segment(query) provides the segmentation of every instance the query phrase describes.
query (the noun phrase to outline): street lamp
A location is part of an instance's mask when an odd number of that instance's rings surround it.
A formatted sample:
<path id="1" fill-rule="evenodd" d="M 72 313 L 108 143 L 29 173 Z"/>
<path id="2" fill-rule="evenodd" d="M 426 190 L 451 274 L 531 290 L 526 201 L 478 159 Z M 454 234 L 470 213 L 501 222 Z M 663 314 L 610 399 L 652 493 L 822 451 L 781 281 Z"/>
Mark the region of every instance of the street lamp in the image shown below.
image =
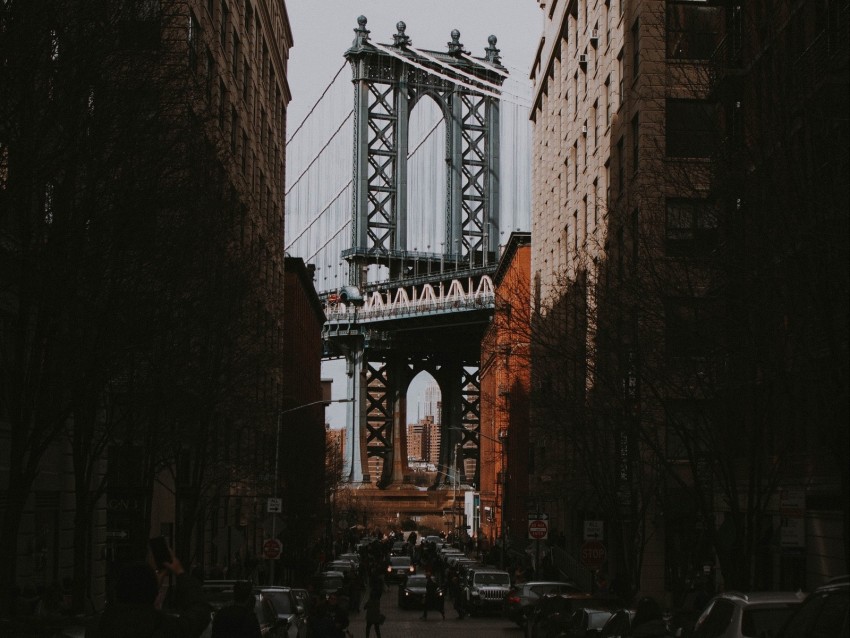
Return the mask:
<path id="1" fill-rule="evenodd" d="M 332 403 L 342 403 L 353 402 L 354 398 L 344 398 L 342 399 L 334 399 L 313 401 L 283 410 L 279 410 L 277 414 L 275 456 L 275 464 L 273 494 L 275 499 L 279 499 L 278 493 L 279 485 L 279 467 L 280 439 L 283 415 L 306 408 L 322 404 L 326 406 Z M 274 584 L 275 580 L 275 561 L 271 559 L 270 572 L 270 584 Z M 271 538 L 276 538 L 276 530 L 277 516 L 272 516 L 272 523 Z"/>
<path id="2" fill-rule="evenodd" d="M 474 432 L 478 436 L 497 444 L 500 446 L 501 468 L 498 479 L 498 483 L 502 486 L 499 492 L 499 502 L 496 504 L 500 512 L 501 557 L 501 567 L 504 569 L 506 561 L 506 521 L 505 510 L 507 483 L 507 473 L 505 467 L 505 446 L 508 436 L 508 430 L 505 428 L 500 428 L 498 434 L 498 439 L 483 433 L 479 430 Z M 455 427 L 449 427 L 448 430 L 452 430 L 471 433 L 474 431 L 463 428 Z"/>

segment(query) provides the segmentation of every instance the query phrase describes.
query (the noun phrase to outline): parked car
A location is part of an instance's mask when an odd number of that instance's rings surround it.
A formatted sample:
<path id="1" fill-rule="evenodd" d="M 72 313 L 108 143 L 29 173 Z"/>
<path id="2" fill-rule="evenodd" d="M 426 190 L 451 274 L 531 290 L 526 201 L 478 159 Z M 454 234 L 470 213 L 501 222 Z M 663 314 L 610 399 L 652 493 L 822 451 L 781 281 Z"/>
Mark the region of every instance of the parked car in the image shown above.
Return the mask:
<path id="1" fill-rule="evenodd" d="M 324 571 L 335 571 L 342 572 L 345 577 L 348 578 L 356 572 L 356 565 L 351 561 L 347 559 L 336 559 L 326 563 L 324 567 Z"/>
<path id="2" fill-rule="evenodd" d="M 775 636 L 804 599 L 804 594 L 792 592 L 746 592 L 728 591 L 712 598 L 697 620 L 692 634 L 694 638 L 745 638 L 767 636 Z"/>
<path id="3" fill-rule="evenodd" d="M 345 583 L 345 577 L 343 573 L 338 571 L 325 571 L 313 576 L 311 580 L 312 588 L 316 595 L 326 598 L 329 594 L 334 593 L 342 589 Z"/>
<path id="4" fill-rule="evenodd" d="M 389 562 L 386 568 L 385 581 L 389 583 L 399 583 L 403 581 L 410 575 L 415 574 L 417 568 L 413 564 L 410 557 L 406 556 L 391 556 Z"/>
<path id="5" fill-rule="evenodd" d="M 479 565 L 468 567 L 461 577 L 461 597 L 459 613 L 463 615 L 473 615 L 491 612 L 501 612 L 504 605 L 504 600 L 510 590 L 510 577 L 509 572 L 488 566 Z"/>
<path id="6" fill-rule="evenodd" d="M 599 633 L 599 638 L 623 638 L 629 636 L 631 632 L 631 623 L 635 614 L 635 610 L 623 608 L 616 611 L 608 618 Z"/>
<path id="7" fill-rule="evenodd" d="M 573 582 L 555 581 L 531 581 L 515 585 L 511 588 L 504 600 L 503 612 L 507 618 L 521 627 L 525 626 L 534 606 L 542 595 L 550 593 L 565 593 L 571 591 L 580 592 L 579 586 Z"/>
<path id="8" fill-rule="evenodd" d="M 541 596 L 530 617 L 525 627 L 525 638 L 553 638 L 566 630 L 568 623 L 574 612 L 581 609 L 606 610 L 613 612 L 620 609 L 624 606 L 621 600 L 615 596 L 574 592 L 545 594 Z"/>
<path id="9" fill-rule="evenodd" d="M 267 586 L 255 588 L 257 602 L 255 610 L 261 629 L 262 634 L 271 638 L 305 638 L 307 633 L 306 620 L 306 608 L 299 602 L 290 588 L 286 587 Z"/>
<path id="10" fill-rule="evenodd" d="M 426 597 L 426 589 L 427 579 L 426 575 L 414 574 L 407 577 L 405 581 L 399 585 L 398 592 L 398 606 L 402 609 L 420 609 L 424 608 Z M 437 598 L 441 599 L 444 594 L 442 588 L 438 588 L 437 593 Z"/>
<path id="11" fill-rule="evenodd" d="M 778 634 L 777 638 L 846 638 L 850 633 L 850 621 L 848 617 L 848 608 L 850 608 L 850 576 L 843 576 L 831 580 L 814 590 L 795 611 Z"/>
<path id="12" fill-rule="evenodd" d="M 584 608 L 574 611 L 568 620 L 564 629 L 557 635 L 564 638 L 595 638 L 599 637 L 606 623 L 613 615 L 615 611 L 611 609 L 603 609 Z"/>

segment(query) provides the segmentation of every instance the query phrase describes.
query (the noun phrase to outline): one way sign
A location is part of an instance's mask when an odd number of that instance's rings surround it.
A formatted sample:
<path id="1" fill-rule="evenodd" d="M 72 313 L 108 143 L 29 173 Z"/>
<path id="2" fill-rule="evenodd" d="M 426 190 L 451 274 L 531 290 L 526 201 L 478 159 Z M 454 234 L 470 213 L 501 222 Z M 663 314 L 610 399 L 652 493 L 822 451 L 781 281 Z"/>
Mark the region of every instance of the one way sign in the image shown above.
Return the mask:
<path id="1" fill-rule="evenodd" d="M 604 536 L 604 526 L 602 520 L 584 520 L 584 541 L 601 541 Z"/>

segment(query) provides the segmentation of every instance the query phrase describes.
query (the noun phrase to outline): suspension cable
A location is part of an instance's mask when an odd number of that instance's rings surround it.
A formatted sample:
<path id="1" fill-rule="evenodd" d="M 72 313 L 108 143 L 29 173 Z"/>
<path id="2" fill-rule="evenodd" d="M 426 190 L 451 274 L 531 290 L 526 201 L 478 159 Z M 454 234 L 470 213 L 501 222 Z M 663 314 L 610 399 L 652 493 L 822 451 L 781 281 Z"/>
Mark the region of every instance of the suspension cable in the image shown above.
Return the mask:
<path id="1" fill-rule="evenodd" d="M 315 215 L 310 223 L 301 230 L 301 232 L 288 243 L 284 248 L 287 250 L 306 233 L 339 198 L 353 182 L 353 177 L 346 182 L 346 183 L 322 209 Z"/>
<path id="2" fill-rule="evenodd" d="M 293 182 L 285 192 L 287 196 L 293 188 L 298 184 L 301 179 L 310 169 L 328 147 L 336 136 L 342 129 L 348 120 L 352 117 L 354 110 L 352 109 L 342 121 L 334 132 L 323 146 L 318 151 L 305 168 Z"/>
<path id="3" fill-rule="evenodd" d="M 347 60 L 340 67 L 330 82 L 316 101 L 312 106 L 309 111 L 287 141 L 285 146 L 288 146 L 305 124 L 309 118 L 335 82 L 342 71 L 347 66 Z"/>

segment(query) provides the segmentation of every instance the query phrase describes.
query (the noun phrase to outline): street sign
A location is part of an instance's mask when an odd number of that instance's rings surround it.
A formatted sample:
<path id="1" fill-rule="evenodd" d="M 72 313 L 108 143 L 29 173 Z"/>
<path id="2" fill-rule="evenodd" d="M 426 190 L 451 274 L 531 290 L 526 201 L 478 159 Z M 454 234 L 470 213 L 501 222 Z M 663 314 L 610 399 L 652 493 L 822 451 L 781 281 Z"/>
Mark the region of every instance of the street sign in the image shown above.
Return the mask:
<path id="1" fill-rule="evenodd" d="M 265 559 L 274 560 L 280 558 L 282 550 L 282 545 L 281 541 L 275 538 L 270 538 L 263 541 L 263 556 Z"/>
<path id="2" fill-rule="evenodd" d="M 529 513 L 528 515 L 528 519 L 529 521 L 534 520 L 548 520 L 548 517 L 549 518 L 547 513 Z"/>
<path id="3" fill-rule="evenodd" d="M 106 534 L 107 538 L 113 538 L 124 539 L 128 538 L 129 534 L 127 530 L 107 530 Z"/>
<path id="4" fill-rule="evenodd" d="M 584 540 L 589 541 L 593 540 L 600 541 L 603 539 L 604 525 L 602 520 L 584 520 Z"/>
<path id="5" fill-rule="evenodd" d="M 282 513 L 282 499 L 273 497 L 267 499 L 267 512 L 273 514 Z"/>
<path id="6" fill-rule="evenodd" d="M 607 551 L 604 545 L 598 541 L 588 541 L 583 544 L 580 553 L 580 560 L 582 565 L 587 568 L 593 570 L 597 570 L 604 564 L 607 559 Z"/>
<path id="7" fill-rule="evenodd" d="M 543 519 L 535 519 L 529 520 L 528 527 L 528 538 L 534 540 L 545 540 L 548 536 L 548 521 Z"/>

